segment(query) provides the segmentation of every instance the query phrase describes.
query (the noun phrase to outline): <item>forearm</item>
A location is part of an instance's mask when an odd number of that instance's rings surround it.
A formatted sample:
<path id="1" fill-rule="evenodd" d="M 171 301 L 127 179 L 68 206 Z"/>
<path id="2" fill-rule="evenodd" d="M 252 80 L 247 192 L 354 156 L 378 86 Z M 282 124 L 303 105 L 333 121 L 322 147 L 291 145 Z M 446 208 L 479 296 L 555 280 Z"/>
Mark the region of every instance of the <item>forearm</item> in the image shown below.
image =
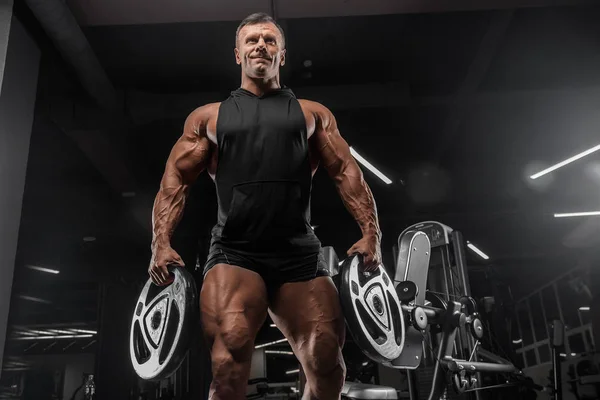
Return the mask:
<path id="1" fill-rule="evenodd" d="M 178 171 L 167 169 L 164 175 L 157 195 L 154 203 L 152 223 L 153 223 L 153 230 L 152 249 L 154 251 L 158 247 L 170 246 L 170 241 L 175 229 L 182 218 L 188 191 L 188 185 L 184 184 L 182 176 Z"/>
<path id="2" fill-rule="evenodd" d="M 346 208 L 357 222 L 362 232 L 363 236 L 372 236 L 381 241 L 381 232 L 378 219 L 376 204 L 373 195 L 358 166 L 353 163 L 347 163 L 342 169 L 340 173 L 336 174 L 335 181 L 337 190 Z"/>

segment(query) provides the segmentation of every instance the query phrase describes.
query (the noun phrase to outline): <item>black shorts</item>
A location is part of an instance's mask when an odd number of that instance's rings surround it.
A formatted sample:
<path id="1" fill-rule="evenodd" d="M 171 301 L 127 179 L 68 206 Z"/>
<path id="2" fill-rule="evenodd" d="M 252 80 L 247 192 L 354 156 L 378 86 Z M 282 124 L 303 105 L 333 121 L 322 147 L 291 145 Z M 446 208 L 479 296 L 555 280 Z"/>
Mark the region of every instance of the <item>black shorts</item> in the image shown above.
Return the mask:
<path id="1" fill-rule="evenodd" d="M 329 268 L 325 260 L 323 250 L 315 252 L 278 252 L 275 247 L 272 252 L 254 252 L 244 251 L 221 245 L 212 245 L 202 272 L 204 277 L 213 266 L 222 263 L 241 267 L 258 273 L 263 279 L 266 285 L 269 296 L 284 283 L 307 281 L 322 276 L 330 276 Z"/>

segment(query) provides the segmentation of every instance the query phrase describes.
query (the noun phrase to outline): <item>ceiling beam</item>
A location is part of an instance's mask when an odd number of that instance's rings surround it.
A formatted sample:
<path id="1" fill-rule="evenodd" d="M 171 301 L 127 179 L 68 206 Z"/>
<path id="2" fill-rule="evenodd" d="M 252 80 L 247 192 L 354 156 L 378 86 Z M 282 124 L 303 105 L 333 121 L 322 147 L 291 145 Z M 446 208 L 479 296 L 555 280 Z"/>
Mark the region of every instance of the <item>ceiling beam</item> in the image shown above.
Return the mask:
<path id="1" fill-rule="evenodd" d="M 263 12 L 272 13 L 281 19 L 336 17 L 428 13 L 522 8 L 568 6 L 595 4 L 597 0 L 412 0 L 352 0 L 330 0 L 326 1 L 316 0 L 293 1 L 271 0 L 232 0 L 213 2 L 193 2 L 189 0 L 156 0 L 152 2 L 141 0 L 107 0 L 92 2 L 88 0 L 67 0 L 81 25 L 129 25 L 196 22 L 239 21 L 252 12 Z"/>
<path id="2" fill-rule="evenodd" d="M 391 82 L 386 84 L 366 84 L 323 86 L 312 86 L 292 88 L 298 98 L 304 98 L 320 102 L 330 108 L 335 110 L 388 107 L 401 107 L 411 104 L 408 84 L 403 82 Z M 202 92 L 182 94 L 157 94 L 131 90 L 127 92 L 127 108 L 130 113 L 130 117 L 135 124 L 142 125 L 156 120 L 185 118 L 188 114 L 196 108 L 206 104 L 225 100 L 229 95 L 230 91 L 226 90 L 215 92 Z"/>
<path id="3" fill-rule="evenodd" d="M 568 103 L 576 101 L 600 102 L 600 86 L 591 86 L 574 88 L 511 90 L 487 92 L 468 92 L 457 99 L 455 95 L 441 96 L 427 96 L 411 98 L 406 84 L 399 82 L 392 82 L 385 84 L 373 84 L 301 87 L 292 88 L 298 97 L 321 102 L 333 111 L 375 108 L 384 108 L 446 106 L 469 110 L 479 106 L 490 106 L 517 103 L 534 103 L 553 102 Z M 132 90 L 127 92 L 127 106 L 132 122 L 137 125 L 141 125 L 164 119 L 183 119 L 196 108 L 208 103 L 222 101 L 229 95 L 229 91 L 213 92 L 203 92 L 180 94 L 156 94 Z"/>
<path id="4" fill-rule="evenodd" d="M 306 0 L 298 2 L 283 1 L 279 0 L 277 8 L 280 18 L 303 18 L 326 17 L 362 16 L 375 15 L 402 14 L 453 12 L 461 11 L 493 10 L 523 8 L 542 7 L 570 6 L 596 4 L 593 0 L 482 0 L 478 1 L 466 0 L 405 0 L 401 1 L 379 0 L 362 0 L 350 2 L 346 0 L 331 0 L 327 1 L 315 0 Z"/>

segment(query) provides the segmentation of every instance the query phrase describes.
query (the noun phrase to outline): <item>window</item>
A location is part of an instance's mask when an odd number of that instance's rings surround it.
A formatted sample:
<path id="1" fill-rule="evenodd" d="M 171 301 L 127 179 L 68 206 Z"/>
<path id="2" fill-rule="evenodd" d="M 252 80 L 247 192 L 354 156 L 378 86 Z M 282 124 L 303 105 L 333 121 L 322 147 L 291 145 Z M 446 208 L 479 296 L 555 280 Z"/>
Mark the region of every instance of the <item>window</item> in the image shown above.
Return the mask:
<path id="1" fill-rule="evenodd" d="M 543 302 L 546 314 L 546 318 L 549 323 L 554 320 L 561 320 L 555 291 L 554 290 L 554 284 L 545 288 L 542 292 Z"/>
<path id="2" fill-rule="evenodd" d="M 579 354 L 585 352 L 586 350 L 582 334 L 578 333 L 570 336 L 568 338 L 571 353 Z"/>
<path id="3" fill-rule="evenodd" d="M 544 344 L 538 348 L 538 351 L 540 359 L 540 363 L 544 363 L 552 361 L 551 360 L 551 354 L 550 349 L 548 345 Z"/>
<path id="4" fill-rule="evenodd" d="M 537 365 L 537 359 L 536 357 L 535 350 L 533 349 L 526 352 L 526 358 L 527 366 L 529 367 Z"/>
<path id="5" fill-rule="evenodd" d="M 529 303 L 531 311 L 531 315 L 533 323 L 535 336 L 536 341 L 540 341 L 548 338 L 548 335 L 546 327 L 547 323 L 544 317 L 544 310 L 541 301 L 540 297 L 540 293 L 536 293 L 529 298 Z"/>
<path id="6" fill-rule="evenodd" d="M 578 298 L 577 294 L 569 284 L 569 279 L 565 279 L 557 282 L 557 289 L 558 291 L 560 304 L 565 325 L 567 330 L 573 329 L 579 327 L 581 324 L 579 317 L 579 307 L 582 305 Z"/>
<path id="7" fill-rule="evenodd" d="M 593 351 L 595 348 L 593 339 L 592 334 L 592 330 L 590 329 L 586 329 L 585 331 L 585 335 L 586 341 L 589 347 L 589 350 Z"/>
<path id="8" fill-rule="evenodd" d="M 533 344 L 533 336 L 531 326 L 531 318 L 530 318 L 526 301 L 522 301 L 524 302 L 519 303 L 517 307 L 517 314 L 520 328 L 522 333 L 523 345 L 525 346 Z"/>

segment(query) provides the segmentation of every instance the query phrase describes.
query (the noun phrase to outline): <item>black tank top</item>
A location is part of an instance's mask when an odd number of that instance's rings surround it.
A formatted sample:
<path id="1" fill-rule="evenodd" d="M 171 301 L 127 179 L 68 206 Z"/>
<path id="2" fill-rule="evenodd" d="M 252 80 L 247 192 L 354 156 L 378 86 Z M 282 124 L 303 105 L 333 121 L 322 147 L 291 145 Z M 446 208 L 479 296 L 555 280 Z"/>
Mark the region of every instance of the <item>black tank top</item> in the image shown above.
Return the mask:
<path id="1" fill-rule="evenodd" d="M 306 123 L 301 107 L 293 92 L 287 88 L 278 89 L 261 96 L 241 88 L 232 92 L 229 98 L 220 105 L 217 123 L 218 163 L 215 179 L 218 201 L 218 223 L 213 229 L 213 244 L 231 246 L 243 250 L 254 250 L 311 252 L 320 250 L 320 243 L 310 225 L 311 169 L 309 157 Z"/>

